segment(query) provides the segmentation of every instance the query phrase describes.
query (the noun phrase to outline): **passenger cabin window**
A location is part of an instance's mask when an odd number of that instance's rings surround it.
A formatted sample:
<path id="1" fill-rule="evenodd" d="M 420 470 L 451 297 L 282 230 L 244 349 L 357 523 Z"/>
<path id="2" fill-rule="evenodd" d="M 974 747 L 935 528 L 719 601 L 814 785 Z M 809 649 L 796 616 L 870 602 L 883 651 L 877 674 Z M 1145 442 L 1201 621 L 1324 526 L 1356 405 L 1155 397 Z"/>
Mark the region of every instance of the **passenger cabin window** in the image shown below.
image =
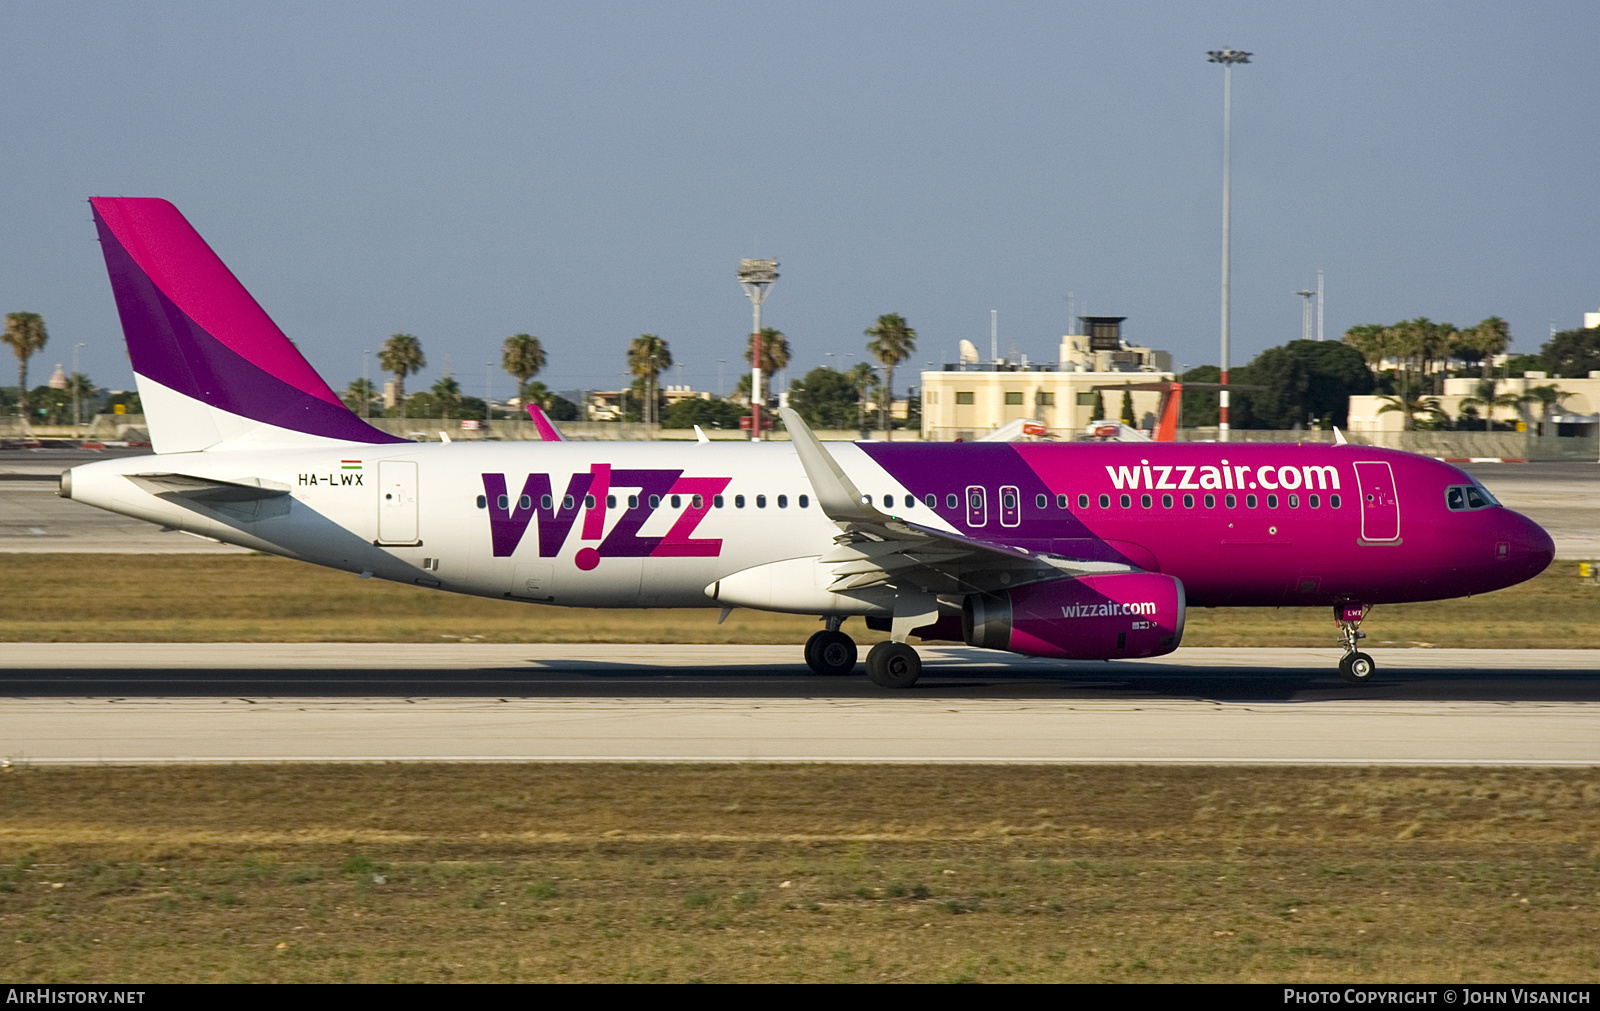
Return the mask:
<path id="1" fill-rule="evenodd" d="M 1036 497 L 1036 508 L 1042 511 L 1048 508 L 1048 497 L 1044 494 L 1038 494 Z"/>
<path id="2" fill-rule="evenodd" d="M 1101 494 L 1099 497 L 1099 507 L 1103 509 L 1110 507 L 1111 501 L 1109 494 Z"/>
<path id="3" fill-rule="evenodd" d="M 932 493 L 925 495 L 924 500 L 925 505 L 929 508 L 937 508 L 937 497 Z"/>
<path id="4" fill-rule="evenodd" d="M 724 507 L 725 499 L 723 495 L 717 495 L 713 497 L 713 503 L 714 507 L 720 509 Z"/>
<path id="5" fill-rule="evenodd" d="M 809 499 L 807 495 L 803 494 L 798 497 L 798 506 L 803 509 L 808 508 L 809 504 Z"/>
<path id="6" fill-rule="evenodd" d="M 756 508 L 765 508 L 767 503 L 765 495 L 758 495 L 756 497 Z"/>
<path id="7" fill-rule="evenodd" d="M 958 509 L 959 504 L 959 499 L 957 495 L 952 493 L 946 495 L 946 508 L 952 510 Z"/>
<path id="8" fill-rule="evenodd" d="M 1080 493 L 1078 496 L 1078 508 L 1085 509 L 1089 507 L 1089 495 Z M 1063 501 L 1063 507 L 1065 507 L 1065 503 Z M 1066 496 L 1062 496 L 1063 500 Z"/>
<path id="9" fill-rule="evenodd" d="M 740 494 L 741 495 L 736 495 L 734 499 L 735 507 L 740 509 L 745 508 L 746 503 L 744 495 Z"/>
<path id="10" fill-rule="evenodd" d="M 777 495 L 776 502 L 778 508 L 787 508 L 788 502 L 786 495 Z"/>

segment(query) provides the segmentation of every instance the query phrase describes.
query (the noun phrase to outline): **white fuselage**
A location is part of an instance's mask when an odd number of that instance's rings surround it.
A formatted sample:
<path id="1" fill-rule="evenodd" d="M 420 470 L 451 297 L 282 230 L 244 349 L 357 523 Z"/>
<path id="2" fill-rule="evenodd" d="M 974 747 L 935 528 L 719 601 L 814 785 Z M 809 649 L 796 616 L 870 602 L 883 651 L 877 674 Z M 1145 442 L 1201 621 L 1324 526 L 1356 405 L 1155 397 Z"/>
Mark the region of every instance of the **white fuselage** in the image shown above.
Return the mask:
<path id="1" fill-rule="evenodd" d="M 793 447 L 782 443 L 534 443 L 456 442 L 375 446 L 337 443 L 318 449 L 213 451 L 103 461 L 72 469 L 69 489 L 74 500 L 216 540 L 380 578 L 478 595 L 571 606 L 626 607 L 748 606 L 808 613 L 889 613 L 894 593 L 886 588 L 843 595 L 827 591 L 831 575 L 815 559 L 830 548 L 840 529 L 823 514 Z M 952 529 L 852 443 L 834 443 L 830 452 L 863 493 L 926 526 Z M 235 502 L 204 501 L 156 490 L 127 476 L 165 474 L 250 485 L 285 494 Z"/>

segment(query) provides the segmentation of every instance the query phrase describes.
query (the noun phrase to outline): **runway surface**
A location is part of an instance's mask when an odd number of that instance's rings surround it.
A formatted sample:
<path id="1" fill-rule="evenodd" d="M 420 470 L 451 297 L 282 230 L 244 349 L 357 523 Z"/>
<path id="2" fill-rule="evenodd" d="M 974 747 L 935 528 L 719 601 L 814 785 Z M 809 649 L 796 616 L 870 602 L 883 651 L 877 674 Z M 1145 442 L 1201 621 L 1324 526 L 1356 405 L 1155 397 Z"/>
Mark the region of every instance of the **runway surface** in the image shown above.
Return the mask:
<path id="1" fill-rule="evenodd" d="M 1157 661 L 1063 664 L 959 647 L 926 647 L 924 679 L 908 692 L 886 692 L 861 677 L 819 678 L 806 674 L 794 647 L 755 646 L 278 644 L 5 644 L 0 682 L 0 757 L 15 763 L 283 761 L 548 760 L 1039 762 L 1600 765 L 1600 650 L 1374 650 L 1381 673 L 1374 683 L 1352 687 L 1333 674 L 1335 650 L 1189 648 Z"/>

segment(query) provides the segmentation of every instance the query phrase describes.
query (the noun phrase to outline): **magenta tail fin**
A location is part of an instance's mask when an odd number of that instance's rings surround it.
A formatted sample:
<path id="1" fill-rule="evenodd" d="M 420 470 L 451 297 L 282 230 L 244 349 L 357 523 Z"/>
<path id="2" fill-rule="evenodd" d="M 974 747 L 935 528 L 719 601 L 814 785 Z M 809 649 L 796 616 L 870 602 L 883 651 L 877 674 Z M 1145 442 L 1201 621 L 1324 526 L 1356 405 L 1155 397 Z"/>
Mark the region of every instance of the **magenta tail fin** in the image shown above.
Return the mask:
<path id="1" fill-rule="evenodd" d="M 158 452 L 192 451 L 242 442 L 264 445 L 303 445 L 324 442 L 392 443 L 405 441 L 372 427 L 348 409 L 171 202 L 149 198 L 91 198 L 95 219 L 153 443 Z"/>

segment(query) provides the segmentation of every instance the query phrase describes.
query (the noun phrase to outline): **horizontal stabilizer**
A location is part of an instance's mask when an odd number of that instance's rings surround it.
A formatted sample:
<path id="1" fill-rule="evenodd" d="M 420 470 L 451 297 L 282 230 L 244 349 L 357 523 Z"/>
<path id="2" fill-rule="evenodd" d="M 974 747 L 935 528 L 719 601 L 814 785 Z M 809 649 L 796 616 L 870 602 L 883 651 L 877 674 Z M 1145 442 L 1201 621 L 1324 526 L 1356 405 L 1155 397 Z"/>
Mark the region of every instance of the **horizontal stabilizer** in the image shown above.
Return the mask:
<path id="1" fill-rule="evenodd" d="M 221 480 L 174 473 L 128 474 L 127 477 L 135 484 L 153 495 L 172 495 L 195 501 L 214 503 L 258 501 L 289 495 L 290 488 L 254 479 L 254 483 Z"/>

